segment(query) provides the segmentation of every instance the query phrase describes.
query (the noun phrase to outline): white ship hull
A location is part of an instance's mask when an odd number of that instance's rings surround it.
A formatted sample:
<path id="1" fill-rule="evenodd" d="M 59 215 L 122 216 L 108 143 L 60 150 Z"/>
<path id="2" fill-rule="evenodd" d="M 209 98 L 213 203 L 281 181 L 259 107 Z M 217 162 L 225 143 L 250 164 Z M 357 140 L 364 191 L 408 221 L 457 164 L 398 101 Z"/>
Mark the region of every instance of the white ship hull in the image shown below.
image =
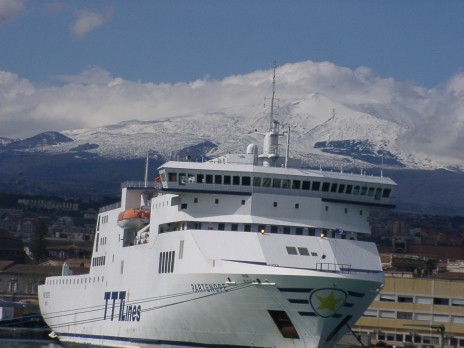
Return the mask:
<path id="1" fill-rule="evenodd" d="M 225 240 L 232 250 L 241 248 L 235 242 L 240 239 L 246 243 L 242 256 L 234 260 L 209 259 L 206 254 L 216 252 L 210 243 L 215 237 L 212 231 L 182 231 L 175 234 L 158 235 L 160 245 L 172 244 L 172 249 L 184 240 L 183 258 L 174 262 L 175 273 L 158 273 L 159 247 L 154 243 L 125 248 L 117 260 L 106 265 L 106 273 L 120 275 L 104 276 L 97 271 L 88 275 L 47 278 L 47 284 L 40 286 L 41 310 L 45 319 L 61 341 L 112 346 L 177 346 L 298 347 L 330 347 L 344 335 L 374 299 L 383 283 L 383 273 L 376 267 L 369 272 L 359 270 L 348 272 L 325 272 L 284 265 L 289 255 L 281 255 L 280 265 L 270 263 L 278 259 L 268 255 L 269 263 L 255 256 L 248 260 L 252 254 L 261 255 L 271 251 L 267 246 L 294 244 L 296 236 L 269 235 L 221 232 L 220 239 Z M 296 244 L 309 247 L 316 243 L 325 250 L 328 260 L 338 256 L 336 248 L 355 247 L 364 252 L 354 255 L 339 255 L 339 261 L 344 264 L 351 257 L 358 257 L 363 263 L 373 250 L 368 243 L 342 240 L 329 241 L 314 237 L 300 237 Z M 284 338 L 271 315 L 272 311 L 285 311 L 299 334 L 297 339 Z M 317 297 L 328 298 L 331 292 L 334 297 L 334 307 L 323 309 Z M 121 274 L 121 259 L 125 260 Z M 375 253 L 371 261 L 377 261 Z M 275 239 L 271 243 L 267 239 Z"/>

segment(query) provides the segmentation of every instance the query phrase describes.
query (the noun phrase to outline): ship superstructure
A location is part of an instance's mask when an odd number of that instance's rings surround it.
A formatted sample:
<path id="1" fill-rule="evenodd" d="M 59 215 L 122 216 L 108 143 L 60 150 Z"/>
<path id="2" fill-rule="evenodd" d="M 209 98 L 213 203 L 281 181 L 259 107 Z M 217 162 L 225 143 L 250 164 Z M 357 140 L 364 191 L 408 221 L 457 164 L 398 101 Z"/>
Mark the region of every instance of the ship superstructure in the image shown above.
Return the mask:
<path id="1" fill-rule="evenodd" d="M 39 286 L 40 307 L 44 318 L 60 340 L 114 346 L 267 347 L 332 347 L 365 311 L 383 286 L 384 277 L 375 244 L 359 241 L 361 235 L 370 233 L 368 219 L 370 209 L 387 209 L 393 207 L 391 200 L 395 183 L 388 178 L 298 168 L 298 162 L 278 153 L 279 126 L 271 110 L 269 131 L 264 134 L 264 145 L 261 154 L 253 143 L 244 154 L 227 154 L 203 163 L 170 161 L 159 167 L 159 176 L 151 187 L 145 182 L 130 182 L 123 185 L 121 203 L 99 212 L 91 269 L 88 275 L 70 276 L 65 269 L 63 276 L 47 278 L 44 285 Z"/>

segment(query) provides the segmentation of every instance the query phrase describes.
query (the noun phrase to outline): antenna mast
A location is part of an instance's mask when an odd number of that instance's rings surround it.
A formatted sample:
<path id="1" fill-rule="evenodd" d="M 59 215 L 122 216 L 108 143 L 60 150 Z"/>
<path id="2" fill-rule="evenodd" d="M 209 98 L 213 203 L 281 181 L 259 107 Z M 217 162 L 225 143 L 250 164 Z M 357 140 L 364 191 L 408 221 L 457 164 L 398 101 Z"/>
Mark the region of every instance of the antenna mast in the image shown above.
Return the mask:
<path id="1" fill-rule="evenodd" d="M 273 116 L 274 103 L 275 87 L 275 77 L 276 65 L 276 61 L 274 61 L 273 80 L 273 86 L 271 103 L 270 122 L 270 126 L 269 131 L 273 131 L 273 121 L 274 123 Z"/>
<path id="2" fill-rule="evenodd" d="M 149 153 L 147 150 L 146 154 L 145 169 L 145 178 L 144 183 L 145 181 L 145 187 L 147 187 L 148 181 L 148 169 L 149 157 Z"/>

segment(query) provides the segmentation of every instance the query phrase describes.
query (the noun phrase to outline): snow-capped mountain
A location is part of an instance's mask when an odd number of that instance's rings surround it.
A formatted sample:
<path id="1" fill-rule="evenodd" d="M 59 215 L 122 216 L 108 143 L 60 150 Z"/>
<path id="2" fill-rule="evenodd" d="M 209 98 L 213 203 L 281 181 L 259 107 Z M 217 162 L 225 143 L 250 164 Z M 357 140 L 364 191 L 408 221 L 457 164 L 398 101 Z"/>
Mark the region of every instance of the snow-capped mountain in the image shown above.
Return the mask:
<path id="1" fill-rule="evenodd" d="M 446 163 L 436 163 L 402 148 L 400 139 L 408 129 L 411 117 L 400 117 L 405 113 L 415 113 L 409 110 L 399 110 L 398 106 L 372 105 L 345 105 L 335 101 L 319 93 L 314 93 L 303 99 L 281 100 L 275 118 L 281 122 L 281 132 L 288 130 L 286 124 L 290 124 L 291 134 L 290 152 L 292 157 L 299 158 L 309 167 L 362 167 L 379 166 L 381 162 L 387 167 L 398 167 L 432 169 L 446 166 Z M 243 152 L 249 143 L 254 143 L 261 147 L 263 137 L 254 131 L 268 131 L 270 105 L 263 109 L 262 105 L 247 105 L 221 110 L 213 110 L 209 113 L 191 114 L 152 121 L 129 120 L 112 125 L 89 129 L 82 129 L 62 131 L 62 138 L 55 135 L 51 140 L 49 132 L 47 137 L 41 136 L 42 141 L 37 141 L 38 136 L 21 141 L 9 142 L 2 147 L 31 148 L 35 151 L 54 153 L 87 152 L 106 158 L 117 159 L 128 159 L 141 158 L 149 151 L 160 158 L 170 158 L 183 155 L 197 145 L 197 156 L 202 152 L 209 157 L 230 152 Z M 282 137 L 282 155 L 287 137 Z"/>

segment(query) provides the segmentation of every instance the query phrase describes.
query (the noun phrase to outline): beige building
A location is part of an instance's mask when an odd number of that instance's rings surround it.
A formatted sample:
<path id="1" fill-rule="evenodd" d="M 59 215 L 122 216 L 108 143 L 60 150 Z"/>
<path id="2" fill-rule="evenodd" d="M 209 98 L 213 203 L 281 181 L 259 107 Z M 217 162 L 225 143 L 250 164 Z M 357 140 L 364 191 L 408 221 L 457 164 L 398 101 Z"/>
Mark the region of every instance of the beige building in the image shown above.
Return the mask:
<path id="1" fill-rule="evenodd" d="M 464 347 L 464 273 L 445 273 L 439 277 L 427 278 L 413 278 L 412 274 L 404 273 L 385 273 L 385 286 L 369 308 L 353 327 L 353 331 L 360 334 L 369 335 L 373 344 L 381 340 L 392 345 L 403 345 L 408 342 L 417 346 L 428 345 L 439 346 L 440 332 L 436 329 L 431 329 L 423 326 L 430 325 L 443 325 L 445 329 L 445 338 L 444 343 L 445 347 Z"/>

